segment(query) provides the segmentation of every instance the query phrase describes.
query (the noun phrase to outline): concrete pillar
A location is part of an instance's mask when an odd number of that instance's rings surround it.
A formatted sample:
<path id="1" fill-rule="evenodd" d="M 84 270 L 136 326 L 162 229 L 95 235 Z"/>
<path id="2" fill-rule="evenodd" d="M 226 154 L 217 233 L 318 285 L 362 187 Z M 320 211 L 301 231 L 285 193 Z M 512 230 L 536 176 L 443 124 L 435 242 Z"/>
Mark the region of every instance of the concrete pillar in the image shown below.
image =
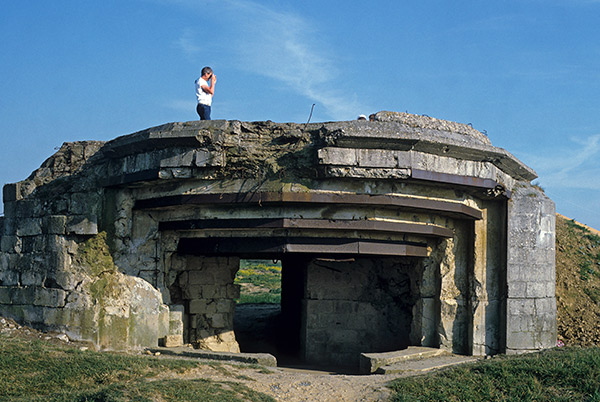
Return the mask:
<path id="1" fill-rule="evenodd" d="M 504 201 L 485 201 L 482 208 L 483 218 L 475 222 L 473 277 L 472 278 L 471 301 L 473 318 L 472 337 L 472 355 L 493 355 L 504 352 L 505 346 L 503 332 L 505 317 L 506 279 L 506 205 Z"/>
<path id="2" fill-rule="evenodd" d="M 235 275 L 239 268 L 239 257 L 208 257 L 186 256 L 186 270 L 180 274 L 179 279 L 183 299 L 187 305 L 186 313 L 187 333 L 186 339 L 199 348 L 215 351 L 234 352 L 240 352 L 233 329 L 233 319 L 235 308 L 235 299 L 239 298 L 240 287 L 233 283 Z"/>
<path id="3" fill-rule="evenodd" d="M 555 285 L 555 205 L 541 190 L 526 183 L 515 186 L 511 199 L 508 204 L 507 228 L 507 289 L 506 354 L 512 354 L 538 350 L 555 346 L 557 334 Z"/>

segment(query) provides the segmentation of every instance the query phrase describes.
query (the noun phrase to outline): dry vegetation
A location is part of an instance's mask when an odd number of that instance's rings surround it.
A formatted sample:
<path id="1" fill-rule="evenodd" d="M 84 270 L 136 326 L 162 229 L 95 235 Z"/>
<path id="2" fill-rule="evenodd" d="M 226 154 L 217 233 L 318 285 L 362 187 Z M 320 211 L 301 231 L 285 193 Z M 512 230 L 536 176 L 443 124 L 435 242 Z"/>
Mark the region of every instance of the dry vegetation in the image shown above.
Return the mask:
<path id="1" fill-rule="evenodd" d="M 567 345 L 596 346 L 600 345 L 600 232 L 579 224 L 560 215 L 557 215 L 556 224 L 556 287 L 558 314 L 558 338 Z"/>

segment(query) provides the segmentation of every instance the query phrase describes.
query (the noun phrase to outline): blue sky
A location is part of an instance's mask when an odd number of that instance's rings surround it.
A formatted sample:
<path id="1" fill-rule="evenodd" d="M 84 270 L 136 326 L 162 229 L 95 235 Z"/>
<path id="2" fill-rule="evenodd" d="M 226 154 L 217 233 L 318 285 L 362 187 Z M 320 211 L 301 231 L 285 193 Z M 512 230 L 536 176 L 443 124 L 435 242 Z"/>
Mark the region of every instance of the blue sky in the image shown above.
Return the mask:
<path id="1" fill-rule="evenodd" d="M 407 112 L 465 123 L 487 133 L 494 145 L 506 149 L 538 172 L 538 182 L 556 203 L 558 212 L 600 229 L 600 61 L 600 0 L 396 1 L 345 1 L 155 0 L 26 0 L 1 2 L 0 8 L 0 129 L 3 135 L 0 150 L 0 184 L 23 180 L 65 141 L 106 140 L 168 122 L 196 120 L 194 82 L 203 66 L 211 65 L 218 77 L 212 118 L 252 121 L 306 122 L 312 103 L 316 104 L 311 122 L 355 119 L 358 114 L 386 110 Z"/>

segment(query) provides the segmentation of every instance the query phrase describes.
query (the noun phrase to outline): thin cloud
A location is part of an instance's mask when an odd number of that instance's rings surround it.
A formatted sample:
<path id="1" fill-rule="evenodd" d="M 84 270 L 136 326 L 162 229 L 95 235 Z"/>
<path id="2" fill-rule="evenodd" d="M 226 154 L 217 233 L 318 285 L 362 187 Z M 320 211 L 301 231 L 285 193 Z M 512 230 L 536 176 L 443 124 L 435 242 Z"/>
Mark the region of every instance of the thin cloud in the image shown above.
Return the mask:
<path id="1" fill-rule="evenodd" d="M 560 187 L 565 188 L 572 188 L 594 190 L 600 190 L 600 181 L 595 179 L 600 176 L 600 133 L 586 138 L 572 138 L 572 147 L 568 149 L 561 149 L 557 152 L 549 153 L 542 155 L 544 156 L 527 154 L 527 158 L 540 175 L 540 181 L 544 186 L 556 188 Z"/>
<path id="2" fill-rule="evenodd" d="M 192 29 L 185 29 L 181 35 L 174 44 L 183 51 L 183 53 L 190 57 L 196 56 L 200 53 L 201 47 L 197 45 L 195 39 L 196 36 Z"/>
<path id="3" fill-rule="evenodd" d="M 353 93 L 343 93 L 336 88 L 336 80 L 340 74 L 325 40 L 319 37 L 317 28 L 300 15 L 287 11 L 279 11 L 248 0 L 226 0 L 219 2 L 212 2 L 213 17 L 220 18 L 227 22 L 228 27 L 235 27 L 236 31 L 232 36 L 233 42 L 230 49 L 236 54 L 231 55 L 243 68 L 281 83 L 296 93 L 304 96 L 323 107 L 331 118 L 340 119 L 352 118 L 358 110 L 369 110 L 369 108 L 357 101 L 358 97 Z M 192 30 L 186 30 L 176 43 L 187 55 L 199 52 L 198 39 L 194 40 Z M 198 3 L 184 0 L 170 0 L 170 4 L 189 7 L 199 12 Z"/>
<path id="4" fill-rule="evenodd" d="M 245 32 L 240 38 L 237 49 L 245 66 L 265 76 L 283 82 L 291 89 L 324 106 L 334 119 L 348 119 L 358 111 L 368 109 L 358 103 L 354 94 L 343 94 L 336 90 L 334 83 L 339 74 L 338 69 L 326 48 L 327 46 L 318 36 L 318 29 L 300 16 L 290 12 L 276 11 L 254 2 L 243 0 L 230 0 L 226 2 L 243 18 L 237 20 L 238 26 Z"/>

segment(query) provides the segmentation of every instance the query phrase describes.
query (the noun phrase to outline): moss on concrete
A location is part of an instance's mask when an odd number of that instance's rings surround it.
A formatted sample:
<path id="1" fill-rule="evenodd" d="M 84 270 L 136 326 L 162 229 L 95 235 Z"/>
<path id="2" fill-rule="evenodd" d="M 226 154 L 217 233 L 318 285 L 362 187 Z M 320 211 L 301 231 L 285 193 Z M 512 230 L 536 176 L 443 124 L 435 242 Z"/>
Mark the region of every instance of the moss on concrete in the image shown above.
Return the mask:
<path id="1" fill-rule="evenodd" d="M 106 232 L 102 232 L 97 235 L 80 244 L 78 250 L 78 261 L 82 267 L 88 269 L 90 274 L 93 276 L 97 276 L 107 272 L 116 272 L 116 268 L 107 243 L 107 236 Z"/>

